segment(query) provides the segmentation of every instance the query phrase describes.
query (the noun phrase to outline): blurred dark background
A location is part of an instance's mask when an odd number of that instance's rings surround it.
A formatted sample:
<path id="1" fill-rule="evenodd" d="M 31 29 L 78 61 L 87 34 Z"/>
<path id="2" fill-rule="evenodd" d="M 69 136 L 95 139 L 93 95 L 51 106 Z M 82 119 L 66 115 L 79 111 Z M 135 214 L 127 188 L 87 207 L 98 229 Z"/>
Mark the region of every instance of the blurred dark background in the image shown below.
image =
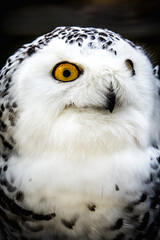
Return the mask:
<path id="1" fill-rule="evenodd" d="M 56 26 L 70 26 L 74 25 L 83 26 L 89 26 L 107 28 L 116 32 L 120 33 L 123 37 L 127 38 L 144 47 L 148 53 L 154 65 L 160 64 L 160 0 L 80 0 L 45 0 L 41 1 L 31 0 L 23 0 L 21 1 L 8 1 L 1 3 L 0 16 L 0 38 L 1 44 L 0 51 L 0 69 L 5 63 L 6 59 L 25 43 L 31 42 L 33 40 L 38 36 L 53 30 Z"/>

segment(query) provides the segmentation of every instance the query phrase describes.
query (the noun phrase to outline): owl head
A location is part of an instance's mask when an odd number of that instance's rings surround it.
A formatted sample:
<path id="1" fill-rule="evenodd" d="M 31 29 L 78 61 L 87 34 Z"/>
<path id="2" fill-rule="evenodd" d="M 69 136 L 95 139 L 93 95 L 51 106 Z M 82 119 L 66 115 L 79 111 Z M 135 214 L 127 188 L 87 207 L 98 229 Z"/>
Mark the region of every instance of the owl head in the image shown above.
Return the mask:
<path id="1" fill-rule="evenodd" d="M 7 60 L 5 67 L 1 70 L 1 102 L 2 122 L 6 127 L 1 126 L 1 138 L 4 151 L 9 151 L 7 144 L 11 145 L 10 150 L 16 149 L 20 154 L 31 154 L 48 153 L 55 151 L 74 153 L 102 153 L 107 151 L 111 152 L 121 150 L 127 147 L 139 146 L 144 147 L 151 143 L 156 144 L 159 137 L 159 107 L 158 109 L 159 100 L 157 86 L 158 78 L 154 75 L 153 66 L 143 50 L 138 46 L 116 34 L 106 29 L 73 27 L 58 27 L 54 31 L 38 38 L 30 44 L 26 44 Z"/>

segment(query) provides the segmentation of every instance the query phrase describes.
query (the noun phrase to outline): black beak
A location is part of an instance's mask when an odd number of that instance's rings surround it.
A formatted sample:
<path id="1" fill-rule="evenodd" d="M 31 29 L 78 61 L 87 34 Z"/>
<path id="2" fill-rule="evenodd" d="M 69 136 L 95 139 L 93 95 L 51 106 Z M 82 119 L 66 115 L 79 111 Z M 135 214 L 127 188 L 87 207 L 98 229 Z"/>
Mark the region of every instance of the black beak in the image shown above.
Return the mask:
<path id="1" fill-rule="evenodd" d="M 112 84 L 111 85 L 109 91 L 109 93 L 107 95 L 107 109 L 109 109 L 110 113 L 112 113 L 114 109 L 116 98 L 116 97 Z"/>

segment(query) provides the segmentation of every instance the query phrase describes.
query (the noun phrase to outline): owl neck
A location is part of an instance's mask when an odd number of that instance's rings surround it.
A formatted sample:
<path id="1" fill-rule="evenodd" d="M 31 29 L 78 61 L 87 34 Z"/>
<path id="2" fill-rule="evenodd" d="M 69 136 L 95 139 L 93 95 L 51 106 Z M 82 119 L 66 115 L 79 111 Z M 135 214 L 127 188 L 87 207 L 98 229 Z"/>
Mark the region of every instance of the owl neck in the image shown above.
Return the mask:
<path id="1" fill-rule="evenodd" d="M 29 132 L 28 130 L 26 121 L 24 125 L 20 124 L 16 133 L 16 141 L 18 145 L 19 152 L 29 155 L 41 155 L 45 153 L 50 155 L 58 153 L 70 156 L 90 156 L 111 154 L 125 149 L 134 147 L 143 148 L 147 147 L 149 143 L 149 138 L 146 130 L 145 119 L 135 118 L 131 118 L 129 113 L 123 116 L 116 112 L 109 115 L 105 113 L 92 111 L 88 110 L 84 111 L 76 111 L 71 110 L 63 113 L 53 120 L 48 122 L 45 126 L 39 122 L 38 126 L 33 126 Z M 33 120 L 32 124 L 35 124 Z"/>

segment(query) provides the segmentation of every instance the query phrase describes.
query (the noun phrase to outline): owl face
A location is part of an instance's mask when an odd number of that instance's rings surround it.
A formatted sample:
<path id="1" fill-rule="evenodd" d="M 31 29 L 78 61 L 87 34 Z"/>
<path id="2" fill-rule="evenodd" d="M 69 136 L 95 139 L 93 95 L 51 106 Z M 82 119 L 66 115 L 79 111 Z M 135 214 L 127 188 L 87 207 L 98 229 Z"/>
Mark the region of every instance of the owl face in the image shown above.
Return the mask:
<path id="1" fill-rule="evenodd" d="M 116 40 L 111 49 L 104 49 L 98 39 L 94 47 L 89 48 L 89 46 L 84 41 L 84 46 L 80 46 L 76 43 L 69 44 L 62 39 L 55 38 L 48 45 L 36 54 L 25 60 L 15 76 L 19 85 L 23 88 L 23 94 L 25 93 L 27 98 L 33 92 L 33 96 L 26 99 L 28 104 L 29 98 L 33 103 L 36 97 L 38 98 L 38 103 L 41 98 L 45 98 L 46 101 L 56 102 L 56 111 L 61 108 L 57 108 L 57 102 L 63 108 L 70 106 L 74 106 L 80 108 L 96 108 L 108 110 L 112 112 L 115 107 L 121 107 L 129 105 L 137 105 L 138 108 L 141 104 L 135 102 L 134 97 L 139 101 L 143 94 L 147 97 L 151 97 L 149 91 L 152 93 L 152 85 L 147 77 L 145 84 L 144 84 L 143 79 L 149 72 L 145 67 L 146 62 L 149 64 L 148 60 L 144 57 L 140 51 L 136 50 L 126 42 L 123 40 Z M 152 69 L 150 65 L 150 75 L 152 75 Z M 141 78 L 142 80 L 136 81 L 134 80 Z"/>
<path id="2" fill-rule="evenodd" d="M 52 148 L 63 146 L 64 149 L 69 143 L 69 150 L 75 144 L 86 148 L 90 142 L 97 144 L 98 141 L 102 142 L 103 147 L 106 148 L 106 144 L 111 149 L 117 145 L 121 146 L 120 142 L 138 142 L 143 144 L 147 144 L 149 137 L 150 122 L 154 107 L 155 82 L 155 78 L 153 74 L 152 65 L 142 50 L 128 41 L 123 39 L 118 35 L 106 30 L 98 29 L 65 28 L 61 27 L 52 34 L 52 38 L 48 33 L 45 38 L 51 38 L 47 44 L 34 53 L 37 43 L 41 44 L 41 38 L 36 41 L 28 50 L 29 57 L 24 59 L 17 70 L 13 74 L 13 80 L 14 84 L 12 87 L 19 108 L 17 126 L 15 133 L 15 139 L 21 150 L 27 145 L 29 149 L 36 145 L 36 149 Z M 145 140 L 140 138 L 143 131 L 146 136 Z M 21 136 L 25 131 L 25 135 L 22 141 Z M 110 145 L 108 139 L 113 139 Z"/>

